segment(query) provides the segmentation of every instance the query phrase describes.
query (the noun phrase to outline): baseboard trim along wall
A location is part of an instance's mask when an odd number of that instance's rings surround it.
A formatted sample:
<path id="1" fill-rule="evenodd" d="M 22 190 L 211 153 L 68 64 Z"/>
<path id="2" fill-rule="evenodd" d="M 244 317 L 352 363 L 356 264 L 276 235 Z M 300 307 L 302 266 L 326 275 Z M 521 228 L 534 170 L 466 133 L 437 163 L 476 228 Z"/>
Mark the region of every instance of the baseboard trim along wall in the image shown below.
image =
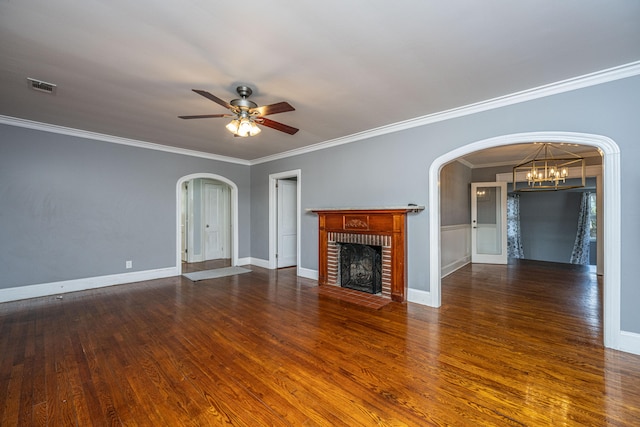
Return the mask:
<path id="1" fill-rule="evenodd" d="M 269 269 L 269 261 L 267 260 L 257 258 L 249 257 L 247 258 L 243 258 L 238 260 L 238 265 L 254 265 L 263 268 Z M 240 263 L 242 259 L 243 263 Z"/>
<path id="2" fill-rule="evenodd" d="M 298 276 L 305 278 L 314 280 L 318 280 L 318 271 L 316 270 L 309 269 L 300 267 L 299 269 L 298 267 Z"/>
<path id="3" fill-rule="evenodd" d="M 243 258 L 238 258 L 236 264 L 238 266 L 250 265 L 251 264 L 257 265 L 258 264 L 254 264 L 253 259 L 250 257 L 245 257 Z"/>
<path id="4" fill-rule="evenodd" d="M 619 350 L 635 354 L 640 355 L 640 334 L 625 331 L 621 331 L 619 341 Z"/>
<path id="5" fill-rule="evenodd" d="M 177 266 L 159 269 L 142 271 L 72 280 L 0 289 L 0 302 L 6 302 L 39 297 L 55 295 L 110 286 L 170 277 L 181 275 Z"/>
<path id="6" fill-rule="evenodd" d="M 432 306 L 432 300 L 430 292 L 426 291 L 408 288 L 407 291 L 407 301 L 410 302 L 428 306 Z"/>

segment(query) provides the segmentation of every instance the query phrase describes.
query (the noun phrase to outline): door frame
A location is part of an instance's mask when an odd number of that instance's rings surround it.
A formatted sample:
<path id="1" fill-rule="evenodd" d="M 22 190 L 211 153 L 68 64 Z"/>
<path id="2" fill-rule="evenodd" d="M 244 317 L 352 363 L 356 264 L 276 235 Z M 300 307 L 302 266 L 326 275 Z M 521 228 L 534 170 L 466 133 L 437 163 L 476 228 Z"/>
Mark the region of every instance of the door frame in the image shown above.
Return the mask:
<path id="1" fill-rule="evenodd" d="M 196 173 L 184 176 L 178 179 L 176 189 L 176 264 L 179 274 L 182 274 L 181 233 L 181 205 L 182 189 L 183 183 L 194 179 L 201 178 L 216 180 L 228 185 L 230 192 L 230 214 L 229 218 L 231 223 L 231 252 L 231 265 L 236 266 L 238 262 L 238 187 L 234 182 L 225 177 L 216 174 L 208 173 Z"/>
<path id="2" fill-rule="evenodd" d="M 620 167 L 620 149 L 614 141 L 606 136 L 582 133 L 551 131 L 549 132 L 531 132 L 500 136 L 474 142 L 455 149 L 435 159 L 429 167 L 429 228 L 430 242 L 429 246 L 430 290 L 430 306 L 440 307 L 441 303 L 440 229 L 440 194 L 439 185 L 441 168 L 446 164 L 467 154 L 483 149 L 507 145 L 544 141 L 545 142 L 564 142 L 597 147 L 603 155 L 603 248 L 604 264 L 603 287 L 603 323 L 604 347 L 620 349 L 624 338 L 621 333 L 621 202 Z"/>
<path id="3" fill-rule="evenodd" d="M 300 250 L 301 246 L 300 242 L 301 224 L 301 192 L 302 186 L 301 169 L 298 169 L 270 174 L 269 177 L 269 250 L 268 269 L 277 269 L 277 261 L 276 257 L 277 247 L 277 181 L 281 179 L 296 178 L 297 182 L 296 195 L 296 215 L 297 219 L 296 234 L 296 241 L 297 245 L 296 254 L 296 275 L 300 276 Z"/>
<path id="4" fill-rule="evenodd" d="M 507 264 L 507 182 L 471 182 L 471 263 Z M 490 255 L 477 253 L 478 237 L 478 228 L 480 225 L 477 221 L 477 197 L 476 190 L 477 186 L 486 187 L 500 188 L 500 201 L 499 203 L 500 211 L 496 213 L 500 220 L 500 244 L 501 250 L 500 254 L 496 254 Z"/>
<path id="5" fill-rule="evenodd" d="M 224 248 L 222 252 L 222 257 L 213 259 L 227 258 L 230 257 L 230 253 L 231 239 L 229 227 L 230 219 L 230 187 L 223 182 L 210 180 L 202 182 L 201 190 L 202 212 L 201 216 L 203 224 L 209 222 L 206 220 L 211 219 L 206 216 L 207 211 L 206 198 L 206 185 L 215 185 L 223 188 L 224 196 L 223 205 L 222 232 Z M 202 246 L 203 260 L 206 261 L 210 259 L 207 256 L 207 248 L 208 232 L 205 225 L 202 229 Z M 220 225 L 220 218 L 216 216 L 217 225 Z M 228 190 L 229 194 L 225 194 Z"/>

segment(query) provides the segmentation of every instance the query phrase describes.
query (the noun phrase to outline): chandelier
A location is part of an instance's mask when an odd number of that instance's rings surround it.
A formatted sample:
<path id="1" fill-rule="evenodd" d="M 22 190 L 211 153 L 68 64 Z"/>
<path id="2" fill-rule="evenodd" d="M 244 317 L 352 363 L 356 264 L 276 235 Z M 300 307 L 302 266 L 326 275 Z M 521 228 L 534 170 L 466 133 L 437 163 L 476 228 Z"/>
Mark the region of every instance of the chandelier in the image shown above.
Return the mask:
<path id="1" fill-rule="evenodd" d="M 561 190 L 584 187 L 586 182 L 585 173 L 585 159 L 550 143 L 543 143 L 513 169 L 513 190 L 521 192 L 532 191 L 538 191 Z M 527 185 L 517 186 L 517 182 L 523 182 L 526 181 Z M 575 179 L 581 179 L 580 184 L 576 183 Z M 568 178 L 572 181 L 567 182 Z"/>

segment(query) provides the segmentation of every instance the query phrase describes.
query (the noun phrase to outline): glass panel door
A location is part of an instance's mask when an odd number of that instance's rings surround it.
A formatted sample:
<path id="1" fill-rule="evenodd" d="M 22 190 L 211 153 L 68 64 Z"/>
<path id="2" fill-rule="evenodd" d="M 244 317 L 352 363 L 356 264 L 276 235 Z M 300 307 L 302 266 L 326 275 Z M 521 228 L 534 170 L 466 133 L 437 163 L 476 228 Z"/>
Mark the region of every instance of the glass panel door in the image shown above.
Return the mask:
<path id="1" fill-rule="evenodd" d="M 507 192 L 507 183 L 491 182 L 471 183 L 471 207 L 472 259 L 472 263 L 484 263 L 507 264 L 506 200 Z"/>

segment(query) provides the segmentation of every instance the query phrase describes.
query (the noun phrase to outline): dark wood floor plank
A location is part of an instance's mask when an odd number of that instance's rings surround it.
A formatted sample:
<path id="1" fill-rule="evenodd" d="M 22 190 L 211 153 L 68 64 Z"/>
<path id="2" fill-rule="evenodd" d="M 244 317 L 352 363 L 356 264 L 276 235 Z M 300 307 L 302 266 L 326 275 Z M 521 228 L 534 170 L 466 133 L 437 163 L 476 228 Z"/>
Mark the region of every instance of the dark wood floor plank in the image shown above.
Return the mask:
<path id="1" fill-rule="evenodd" d="M 596 276 L 579 267 L 533 262 L 524 262 L 503 266 L 469 265 L 443 279 L 441 309 L 394 302 L 376 311 L 321 295 L 311 289 L 316 282 L 294 277 L 295 268 L 273 271 L 251 266 L 251 273 L 196 283 L 177 277 L 68 294 L 61 299 L 51 297 L 0 304 L 0 393 L 1 425 L 321 425 L 472 425 L 476 426 L 569 425 L 633 425 L 640 417 L 640 357 L 602 348 L 602 292 Z M 210 268 L 215 264 L 189 265 L 191 271 Z"/>

